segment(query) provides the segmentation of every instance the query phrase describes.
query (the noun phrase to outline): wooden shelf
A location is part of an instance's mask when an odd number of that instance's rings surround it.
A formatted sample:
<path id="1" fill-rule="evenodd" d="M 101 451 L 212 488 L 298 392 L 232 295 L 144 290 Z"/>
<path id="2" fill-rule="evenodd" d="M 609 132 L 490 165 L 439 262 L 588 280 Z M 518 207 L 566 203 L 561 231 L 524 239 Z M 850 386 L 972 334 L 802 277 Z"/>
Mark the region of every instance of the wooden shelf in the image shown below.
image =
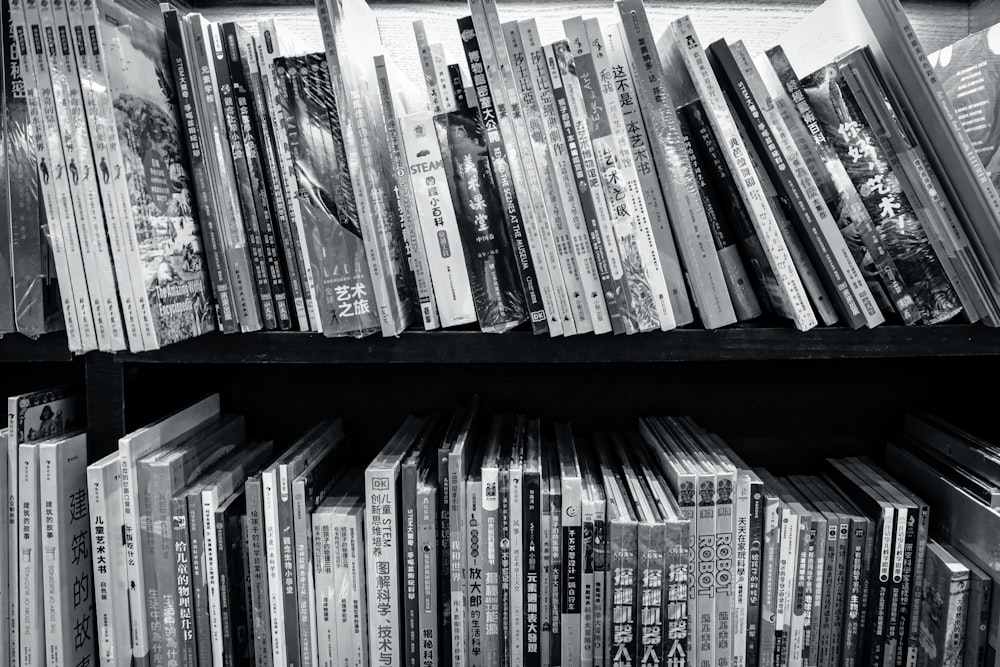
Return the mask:
<path id="1" fill-rule="evenodd" d="M 69 350 L 66 336 L 63 331 L 44 335 L 35 340 L 16 333 L 7 334 L 0 338 L 0 362 L 68 362 L 73 360 L 74 356 Z"/>
<path id="2" fill-rule="evenodd" d="M 227 335 L 215 334 L 177 344 L 156 352 L 114 355 L 117 362 L 147 364 L 257 364 L 589 364 L 891 358 L 1000 355 L 1000 331 L 980 325 L 953 324 L 930 327 L 881 326 L 872 330 L 825 328 L 803 333 L 779 324 L 750 324 L 711 331 L 691 329 L 618 337 L 585 335 L 564 339 L 539 338 L 524 330 L 498 335 L 469 331 L 406 332 L 398 338 L 328 339 L 318 334 L 277 332 Z"/>

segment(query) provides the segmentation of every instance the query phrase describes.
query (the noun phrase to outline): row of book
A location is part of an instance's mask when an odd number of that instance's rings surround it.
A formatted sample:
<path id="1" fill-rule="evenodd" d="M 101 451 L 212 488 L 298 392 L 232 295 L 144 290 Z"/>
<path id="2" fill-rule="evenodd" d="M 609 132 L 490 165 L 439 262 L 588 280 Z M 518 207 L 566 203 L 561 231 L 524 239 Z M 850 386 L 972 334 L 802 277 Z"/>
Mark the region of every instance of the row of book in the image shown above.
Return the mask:
<path id="1" fill-rule="evenodd" d="M 333 336 L 397 335 L 409 327 L 473 326 L 500 333 L 528 322 L 535 334 L 634 333 L 694 324 L 714 329 L 769 313 L 790 319 L 798 329 L 841 323 L 857 329 L 883 323 L 1000 322 L 1000 198 L 897 1 L 827 0 L 767 52 L 753 58 L 741 42 L 718 41 L 703 48 L 690 18 L 678 18 L 656 38 L 641 0 L 616 0 L 620 24 L 573 16 L 563 21 L 565 39 L 543 44 L 533 19 L 501 22 L 494 0 L 473 0 L 457 28 L 466 61 L 451 64 L 420 20 L 413 24 L 426 86 L 416 88 L 384 53 L 375 14 L 362 0 L 316 3 L 326 51 L 300 54 L 272 20 L 260 23 L 258 35 L 165 5 L 157 17 L 111 0 L 15 0 L 4 5 L 6 81 L 8 217 L 33 233 L 11 233 L 11 244 L 24 243 L 24 267 L 12 265 L 11 320 L 1 326 L 35 333 L 64 324 L 72 350 L 148 350 L 209 331 L 310 330 Z"/>
<path id="2" fill-rule="evenodd" d="M 5 474 L 12 510 L 0 538 L 8 562 L 0 581 L 1 614 L 10 619 L 9 647 L 0 657 L 3 665 L 372 665 L 808 665 L 999 665 L 1000 602 L 993 594 L 1000 579 L 994 556 L 1000 513 L 1000 449 L 933 416 L 911 416 L 886 448 L 885 469 L 868 458 L 829 458 L 821 471 L 781 477 L 745 463 L 722 439 L 686 418 L 643 418 L 634 430 L 586 432 L 516 414 L 484 415 L 475 398 L 450 413 L 408 418 L 373 459 L 360 457 L 338 418 L 322 421 L 282 451 L 248 438 L 243 417 L 222 412 L 215 394 L 121 438 L 118 450 L 88 466 L 79 394 L 63 387 L 11 398 Z"/>

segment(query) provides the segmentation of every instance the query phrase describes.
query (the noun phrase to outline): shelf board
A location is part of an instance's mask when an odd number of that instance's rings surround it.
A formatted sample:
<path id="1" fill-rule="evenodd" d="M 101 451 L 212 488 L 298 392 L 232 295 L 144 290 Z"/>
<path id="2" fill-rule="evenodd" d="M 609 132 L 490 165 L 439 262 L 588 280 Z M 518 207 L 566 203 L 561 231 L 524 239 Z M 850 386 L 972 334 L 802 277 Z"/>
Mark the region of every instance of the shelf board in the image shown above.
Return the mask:
<path id="1" fill-rule="evenodd" d="M 42 335 L 37 340 L 15 333 L 5 334 L 0 340 L 0 362 L 65 362 L 72 361 L 74 356 L 69 350 L 65 331 Z"/>
<path id="2" fill-rule="evenodd" d="M 541 338 L 521 330 L 499 335 L 468 331 L 407 332 L 397 338 L 331 339 L 314 333 L 274 332 L 228 335 L 214 334 L 172 345 L 156 352 L 117 354 L 114 359 L 123 363 L 239 364 L 252 363 L 315 364 L 455 364 L 580 363 L 591 364 L 779 360 L 846 359 L 1000 355 L 1000 331 L 980 325 L 957 324 L 928 327 L 881 326 L 871 330 L 854 331 L 844 328 L 824 328 L 802 333 L 786 326 L 762 323 L 736 326 L 712 331 L 696 329 L 649 333 L 626 337 L 584 335 L 563 339 Z"/>

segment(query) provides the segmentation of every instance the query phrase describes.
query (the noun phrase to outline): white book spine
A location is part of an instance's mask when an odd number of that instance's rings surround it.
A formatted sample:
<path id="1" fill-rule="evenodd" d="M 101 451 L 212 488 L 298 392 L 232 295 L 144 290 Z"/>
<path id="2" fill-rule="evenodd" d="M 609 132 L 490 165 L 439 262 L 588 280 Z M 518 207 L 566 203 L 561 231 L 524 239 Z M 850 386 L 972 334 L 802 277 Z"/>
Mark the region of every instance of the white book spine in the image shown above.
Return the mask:
<path id="1" fill-rule="evenodd" d="M 399 511 L 397 494 L 398 480 L 398 467 L 382 468 L 377 463 L 367 466 L 365 474 L 365 520 L 370 538 L 365 544 L 368 558 L 367 587 L 367 599 L 378 602 L 369 612 L 369 653 L 380 664 L 395 664 L 402 652 L 400 577 L 398 549 L 399 530 L 398 519 Z"/>
<path id="2" fill-rule="evenodd" d="M 20 631 L 20 659 L 18 664 L 22 667 L 41 667 L 45 665 L 43 605 L 42 567 L 40 529 L 41 523 L 40 498 L 38 481 L 38 445 L 22 444 L 19 448 L 18 466 L 19 472 L 19 543 L 20 611 L 19 615 Z"/>
<path id="3" fill-rule="evenodd" d="M 435 78 L 442 109 L 445 113 L 457 110 L 457 104 L 454 93 L 448 68 L 446 55 L 442 44 L 438 43 L 430 44 L 430 49 L 433 66 L 435 70 Z"/>
<path id="4" fill-rule="evenodd" d="M 105 208 L 114 210 L 109 215 L 117 224 L 117 234 L 111 231 L 112 251 L 117 249 L 121 252 L 113 257 L 117 272 L 119 263 L 130 278 L 140 336 L 141 348 L 130 347 L 131 351 L 158 349 L 158 333 L 153 323 L 151 307 L 144 282 L 132 205 L 127 183 L 127 176 L 116 123 L 108 75 L 110 67 L 121 68 L 117 39 L 101 37 L 100 19 L 96 0 L 83 0 L 82 9 L 92 75 L 94 79 L 98 109 L 94 126 L 100 127 L 107 157 L 106 171 L 98 164 L 102 194 L 106 193 Z"/>
<path id="5" fill-rule="evenodd" d="M 524 487 L 523 480 L 523 462 L 517 461 L 509 468 L 509 521 L 510 543 L 509 551 L 510 557 L 510 633 L 509 637 L 512 661 L 512 667 L 518 667 L 524 664 L 524 644 L 523 621 L 525 607 L 524 574 L 524 551 L 523 506 Z"/>
<path id="6" fill-rule="evenodd" d="M 587 301 L 587 292 L 584 287 L 574 251 L 559 181 L 556 172 L 541 109 L 542 102 L 537 93 L 538 86 L 531 81 L 538 76 L 548 76 L 541 46 L 535 45 L 533 61 L 524 38 L 524 31 L 516 21 L 502 24 L 509 55 L 522 101 L 521 109 L 526 121 L 530 145 L 534 155 L 543 193 L 543 203 L 547 212 L 551 237 L 548 241 L 550 271 L 559 270 L 565 286 L 569 308 L 564 314 L 564 324 L 571 319 L 576 333 L 588 333 L 594 330 Z M 551 90 L 546 101 L 552 107 Z"/>
<path id="7" fill-rule="evenodd" d="M 286 664 L 285 643 L 279 639 L 284 634 L 284 606 L 282 600 L 284 583 L 281 576 L 280 547 L 277 531 L 278 500 L 277 473 L 276 469 L 269 469 L 262 472 L 262 480 L 265 523 L 265 542 L 271 627 L 272 637 L 272 654 L 273 664 L 278 665 Z"/>
<path id="8" fill-rule="evenodd" d="M 113 352 L 126 349 L 126 341 L 107 239 L 104 216 L 96 179 L 96 171 L 84 109 L 82 93 L 65 0 L 55 0 L 41 12 L 46 38 L 51 40 L 49 47 L 50 74 L 67 163 L 67 178 L 77 215 L 76 225 L 91 293 L 91 300 L 100 349 Z"/>
<path id="9" fill-rule="evenodd" d="M 728 139 L 719 143 L 775 275 L 795 315 L 794 320 L 797 329 L 806 330 L 816 327 L 817 321 L 801 281 L 798 276 L 762 185 L 750 165 L 746 147 L 740 139 L 740 133 L 714 76 L 710 69 L 700 42 L 689 18 L 684 17 L 674 22 L 670 27 L 681 56 L 705 109 L 715 135 Z"/>
<path id="10" fill-rule="evenodd" d="M 422 20 L 414 20 L 412 24 L 417 45 L 428 101 L 429 108 L 432 114 L 438 114 L 444 111 L 440 95 L 440 91 L 437 78 L 437 72 L 425 24 Z"/>
<path id="11" fill-rule="evenodd" d="M 520 23 L 521 34 L 531 69 L 530 81 L 536 96 L 541 118 L 546 134 L 547 143 L 563 211 L 571 256 L 571 272 L 578 276 L 587 310 L 587 319 L 577 319 L 578 332 L 584 333 L 588 322 L 595 334 L 610 333 L 612 329 L 596 263 L 591 246 L 578 192 L 573 174 L 573 168 L 557 113 L 545 50 L 540 42 L 535 21 L 531 19 Z"/>
<path id="12" fill-rule="evenodd" d="M 338 647 L 344 645 L 338 635 L 338 622 L 340 608 L 341 592 L 337 585 L 337 579 L 341 560 L 340 549 L 341 543 L 337 536 L 337 526 L 333 511 L 325 508 L 313 513 L 312 522 L 314 555 L 313 559 L 314 567 L 317 622 L 317 664 L 321 667 L 336 667 L 343 664 L 339 657 Z"/>
<path id="13" fill-rule="evenodd" d="M 116 457 L 103 465 L 88 466 L 88 495 L 90 503 L 91 537 L 94 571 L 95 610 L 97 617 L 97 639 L 101 664 L 114 665 L 120 660 L 131 659 L 129 634 L 128 603 L 125 583 L 123 546 L 120 542 L 122 520 L 121 509 L 120 463 Z"/>
<path id="14" fill-rule="evenodd" d="M 497 122 L 507 150 L 508 165 L 524 223 L 524 231 L 550 333 L 554 337 L 563 333 L 562 320 L 546 261 L 542 235 L 539 230 L 539 215 L 545 216 L 539 199 L 540 185 L 533 158 L 529 163 L 522 158 L 530 155 L 525 127 L 515 121 L 512 100 L 520 100 L 514 90 L 505 43 L 494 3 L 489 0 L 471 0 L 469 4 L 475 30 L 479 39 L 480 52 L 497 115 Z"/>
<path id="15" fill-rule="evenodd" d="M 798 518 L 786 505 L 782 504 L 780 511 L 781 518 L 778 568 L 776 580 L 777 586 L 775 600 L 775 632 L 782 634 L 783 653 L 786 661 L 789 653 L 790 643 L 791 615 L 794 589 L 795 567 L 797 562 L 798 542 Z"/>
<path id="16" fill-rule="evenodd" d="M 562 577 L 566 583 L 560 595 L 580 609 L 580 577 L 582 522 L 582 484 L 579 475 L 571 477 L 561 476 L 562 497 L 561 531 L 563 538 L 560 548 L 563 554 L 562 563 Z M 581 615 L 579 611 L 567 613 L 565 604 L 561 611 L 560 631 L 561 651 L 564 666 L 579 664 L 581 659 L 582 633 Z"/>
<path id="17" fill-rule="evenodd" d="M 96 30 L 89 29 L 85 16 L 92 13 L 92 9 L 79 0 L 71 0 L 68 4 L 70 29 L 73 35 L 84 108 L 90 132 L 89 139 L 93 154 L 93 174 L 103 207 L 108 237 L 109 261 L 113 260 L 114 277 L 117 282 L 122 314 L 130 351 L 141 351 L 146 349 L 135 290 L 142 286 L 133 281 L 123 239 L 123 219 L 119 204 L 122 195 L 117 195 L 115 184 L 111 182 L 109 162 L 114 161 L 109 155 L 109 146 L 117 146 L 117 139 L 107 86 L 107 78 L 104 72 Z"/>
<path id="18" fill-rule="evenodd" d="M 16 534 L 9 526 L 8 517 L 4 515 L 0 529 L 0 554 L 9 554 L 5 559 L 0 559 L 4 567 L 0 572 L 0 636 L 6 636 L 11 623 L 10 602 L 17 599 L 17 592 L 16 579 L 9 578 L 8 564 L 12 561 L 16 562 L 16 556 L 11 559 L 10 554 L 17 554 L 16 548 L 11 551 L 10 544 L 11 537 Z M 10 496 L 9 489 L 9 469 L 7 453 L 6 449 L 0 459 L 0 499 L 7 503 Z M 0 650 L 0 667 L 9 667 L 17 663 L 8 652 L 8 646 Z M 0 433 L 0 440 L 6 448 L 8 437 L 8 431 L 5 427 Z"/>
<path id="19" fill-rule="evenodd" d="M 8 400 L 8 410 L 6 436 L 3 440 L 5 449 L 5 473 L 7 481 L 7 533 L 9 542 L 7 554 L 14 553 L 15 557 L 8 557 L 4 563 L 9 595 L 3 602 L 5 607 L 4 614 L 7 622 L 0 630 L 8 639 L 5 650 L 9 666 L 17 665 L 19 661 L 19 643 L 20 639 L 18 618 L 19 602 L 19 578 L 18 574 L 19 554 L 18 536 L 20 532 L 18 523 L 20 509 L 19 502 L 17 422 L 17 400 L 11 396 Z"/>
<path id="20" fill-rule="evenodd" d="M 884 322 L 884 318 L 861 272 L 825 202 L 777 108 L 764 85 L 750 56 L 742 42 L 737 42 L 731 46 L 732 54 L 757 99 L 765 102 L 761 109 L 778 142 L 778 146 L 793 171 L 802 190 L 807 205 L 832 255 L 832 260 L 842 273 L 847 284 L 847 289 L 854 302 L 848 301 L 845 306 L 861 313 L 868 327 L 873 327 Z"/>
<path id="21" fill-rule="evenodd" d="M 749 475 L 738 474 L 735 502 L 734 589 L 732 625 L 733 631 L 733 667 L 747 667 L 747 634 L 749 579 L 749 557 L 750 537 L 749 533 L 751 493 Z"/>
<path id="22" fill-rule="evenodd" d="M 202 512 L 204 529 L 205 563 L 205 578 L 208 590 L 208 601 L 211 641 L 214 665 L 223 665 L 223 641 L 221 588 L 219 578 L 218 540 L 216 514 L 219 504 L 219 492 L 217 487 L 211 487 L 202 491 Z"/>
<path id="23" fill-rule="evenodd" d="M 366 563 L 364 513 L 360 507 L 356 506 L 350 510 L 346 536 L 348 554 L 350 591 L 353 607 L 351 614 L 352 645 L 355 652 L 355 659 L 344 667 L 369 667 L 369 632 L 368 628 L 369 608 L 365 582 L 367 581 L 368 567 Z"/>
<path id="24" fill-rule="evenodd" d="M 430 112 L 416 112 L 399 118 L 402 141 L 410 171 L 410 176 L 420 232 L 423 238 L 442 328 L 475 322 L 477 318 L 456 218 L 451 198 L 448 177 L 442 163 L 442 155 Z"/>
<path id="25" fill-rule="evenodd" d="M 39 26 L 37 6 L 31 13 L 21 0 L 11 2 L 11 16 L 16 37 L 22 56 L 21 63 L 25 84 L 30 119 L 34 128 L 41 192 L 47 219 L 46 235 L 55 261 L 68 340 L 72 351 L 83 352 L 97 349 L 97 339 L 94 329 L 86 282 L 78 243 L 62 230 L 67 220 L 72 225 L 73 211 L 67 190 L 62 182 L 65 171 L 54 104 L 42 45 L 40 31 L 34 33 L 31 28 Z"/>
<path id="26" fill-rule="evenodd" d="M 595 19 L 587 19 L 584 23 L 598 77 L 598 83 L 604 102 L 605 109 L 617 150 L 615 154 L 619 176 L 623 179 L 625 198 L 620 204 L 627 205 L 633 234 L 642 262 L 647 282 L 652 292 L 660 329 L 666 331 L 677 327 L 663 267 L 656 246 L 652 225 L 629 146 L 628 132 L 620 101 L 613 83 L 615 66 L 627 67 L 627 59 L 623 50 L 611 51 L 611 45 Z"/>

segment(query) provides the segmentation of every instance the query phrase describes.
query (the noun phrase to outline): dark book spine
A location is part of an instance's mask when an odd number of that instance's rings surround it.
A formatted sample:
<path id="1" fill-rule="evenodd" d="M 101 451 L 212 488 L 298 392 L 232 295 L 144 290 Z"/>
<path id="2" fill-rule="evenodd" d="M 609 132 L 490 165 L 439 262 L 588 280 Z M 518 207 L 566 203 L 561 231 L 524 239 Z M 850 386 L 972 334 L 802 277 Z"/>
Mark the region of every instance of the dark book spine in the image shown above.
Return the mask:
<path id="1" fill-rule="evenodd" d="M 296 576 L 293 550 L 295 542 L 294 527 L 294 513 L 291 490 L 292 480 L 288 478 L 287 472 L 278 470 L 280 492 L 276 492 L 277 500 L 277 532 L 282 550 L 280 560 L 281 577 L 283 582 L 294 582 Z M 288 667 L 295 667 L 301 664 L 300 657 L 301 653 L 297 599 L 297 586 L 285 584 L 279 595 L 284 609 L 284 628 L 279 628 L 275 634 L 275 641 L 285 641 Z"/>
<path id="2" fill-rule="evenodd" d="M 612 667 L 626 667 L 639 664 L 642 638 L 639 630 L 641 626 L 641 606 L 639 569 L 640 555 L 638 551 L 638 526 L 634 523 L 622 523 L 619 527 L 619 542 L 612 545 L 614 612 L 614 644 L 612 648 Z"/>
<path id="3" fill-rule="evenodd" d="M 624 310 L 625 306 L 617 295 L 619 294 L 617 282 L 611 272 L 607 253 L 604 247 L 600 230 L 598 212 L 590 192 L 590 186 L 582 157 L 580 145 L 581 139 L 578 135 L 567 92 L 562 80 L 561 66 L 567 56 L 568 45 L 562 41 L 560 51 L 546 47 L 545 51 L 547 59 L 552 53 L 553 60 L 549 65 L 549 72 L 557 115 L 562 125 L 563 134 L 571 160 L 573 175 L 580 197 L 581 211 L 585 219 L 598 274 L 614 333 L 625 333 Z"/>
<path id="4" fill-rule="evenodd" d="M 731 220 L 717 206 L 717 202 L 725 202 L 703 165 L 712 165 L 713 156 L 704 154 L 699 149 L 699 143 L 707 143 L 708 139 L 698 140 L 699 134 L 712 132 L 700 101 L 696 100 L 678 109 L 678 119 L 684 141 L 709 225 L 737 317 L 741 322 L 760 316 L 761 311 L 737 242 L 739 236 Z"/>
<path id="5" fill-rule="evenodd" d="M 504 215 L 510 240 L 513 246 L 517 269 L 533 333 L 537 335 L 549 334 L 548 325 L 533 261 L 529 250 L 521 207 L 514 190 L 514 184 L 508 165 L 508 151 L 501 133 L 494 97 L 489 85 L 478 85 L 476 89 L 480 120 L 486 137 L 486 147 L 504 208 Z M 485 66 L 478 39 L 471 16 L 458 19 L 459 32 L 463 37 L 463 46 L 470 71 L 482 71 Z"/>
<path id="6" fill-rule="evenodd" d="M 540 619 L 541 547 L 541 478 L 539 469 L 525 470 L 523 486 L 525 496 L 523 507 L 523 536 L 524 550 L 523 563 L 525 582 L 524 586 L 526 609 L 524 616 L 524 666 L 529 667 L 540 667 L 541 663 Z"/>
<path id="7" fill-rule="evenodd" d="M 198 209 L 198 213 L 214 293 L 216 315 L 221 330 L 225 333 L 239 332 L 239 322 L 233 303 L 224 243 L 221 238 L 221 225 L 215 206 L 209 170 L 203 155 L 205 148 L 201 140 L 201 122 L 195 99 L 194 84 L 191 80 L 191 68 L 183 49 L 182 30 L 177 12 L 172 8 L 163 12 L 163 17 L 168 54 L 173 66 L 173 77 L 179 96 L 179 105 L 188 157 L 190 161 L 194 188 L 193 195 Z"/>
<path id="8" fill-rule="evenodd" d="M 442 664 L 451 659 L 451 613 L 450 592 L 451 570 L 450 560 L 451 556 L 451 523 L 449 457 L 449 449 L 445 447 L 438 451 L 437 472 L 437 492 L 439 552 L 439 598 L 438 602 L 440 623 L 439 628 L 439 654 L 442 658 Z"/>
<path id="9" fill-rule="evenodd" d="M 867 607 L 867 583 L 868 573 L 866 563 L 866 554 L 870 553 L 871 537 L 867 519 L 857 517 L 850 520 L 850 533 L 848 542 L 847 565 L 846 597 L 843 611 L 841 661 L 844 667 L 855 667 L 859 664 L 863 624 Z"/>
<path id="10" fill-rule="evenodd" d="M 244 625 L 246 633 L 243 637 L 247 658 L 246 665 L 257 665 L 257 658 L 256 654 L 257 644 L 252 637 L 256 612 L 253 606 L 253 598 L 250 556 L 249 529 L 249 517 L 245 514 L 237 517 L 239 525 L 239 535 L 242 540 L 240 544 L 239 558 L 237 565 L 242 578 L 241 603 L 241 621 Z"/>
<path id="11" fill-rule="evenodd" d="M 499 514 L 499 529 L 501 537 L 500 562 L 500 606 L 499 619 L 501 631 L 505 640 L 501 642 L 500 659 L 500 664 L 506 667 L 512 664 L 509 642 L 511 622 L 511 592 L 510 579 L 511 573 L 510 550 L 510 493 L 509 470 L 508 462 L 504 461 L 501 465 L 499 476 L 500 503 Z"/>
<path id="12" fill-rule="evenodd" d="M 747 642 L 746 653 L 747 667 L 757 667 L 759 663 L 760 636 L 761 628 L 760 620 L 764 533 L 764 500 L 763 485 L 758 479 L 752 479 L 750 489 L 750 502 L 747 569 Z"/>
<path id="13" fill-rule="evenodd" d="M 854 328 L 865 326 L 865 317 L 823 233 L 789 164 L 768 124 L 762 120 L 763 112 L 727 44 L 720 39 L 708 47 L 707 54 L 723 90 L 732 104 L 748 136 L 758 152 L 763 167 L 780 193 L 780 200 L 790 219 L 796 224 L 809 256 L 818 268 L 818 273 L 823 283 L 830 292 L 838 295 L 837 303 L 842 316 Z"/>
<path id="14" fill-rule="evenodd" d="M 234 618 L 231 598 L 233 585 L 230 570 L 229 518 L 224 512 L 216 512 L 216 527 L 218 562 L 218 580 L 217 584 L 220 596 L 222 653 L 223 657 L 223 667 L 236 667 L 237 663 L 234 648 L 233 630 Z"/>
<path id="15" fill-rule="evenodd" d="M 404 586 L 403 603 L 403 643 L 405 654 L 404 666 L 416 667 L 420 659 L 420 643 L 418 591 L 417 544 L 417 509 L 416 502 L 418 470 L 416 461 L 412 458 L 404 462 L 401 471 L 401 510 L 403 534 L 402 551 L 404 571 L 402 576 Z"/>
<path id="16" fill-rule="evenodd" d="M 178 607 L 178 665 L 182 667 L 196 667 L 197 661 L 195 621 L 193 617 L 192 590 L 192 567 L 193 563 L 188 522 L 187 504 L 185 496 L 177 496 L 171 499 L 171 523 L 172 541 L 176 558 L 177 603 Z"/>
<path id="17" fill-rule="evenodd" d="M 477 317 L 482 331 L 502 332 L 522 323 L 526 317 L 526 306 L 509 237 L 504 226 L 504 209 L 491 167 L 484 140 L 483 125 L 478 107 L 440 115 L 435 121 L 443 151 L 443 155 L 459 231 L 462 240 Z"/>
<path id="18" fill-rule="evenodd" d="M 212 45 L 214 50 L 212 57 L 218 83 L 217 94 L 221 103 L 225 127 L 232 155 L 218 158 L 232 160 L 249 252 L 265 329 L 277 329 L 274 304 L 264 256 L 262 235 L 244 143 L 240 131 L 240 123 L 225 46 L 224 42 Z M 212 40 L 223 39 L 219 30 L 212 30 Z"/>
<path id="19" fill-rule="evenodd" d="M 221 25 L 222 38 L 229 69 L 237 121 L 240 130 L 254 204 L 257 215 L 267 276 L 275 309 L 276 329 L 291 330 L 292 319 L 287 287 L 278 244 L 273 205 L 261 155 L 263 141 L 248 77 L 236 25 L 230 21 Z"/>
<path id="20" fill-rule="evenodd" d="M 208 586 L 206 576 L 204 525 L 200 493 L 187 495 L 188 522 L 191 546 L 192 575 L 194 611 L 195 634 L 197 653 L 197 664 L 212 664 L 213 657 L 208 602 Z"/>
<path id="21" fill-rule="evenodd" d="M 440 579 L 438 570 L 440 557 L 437 545 L 437 490 L 434 484 L 421 484 L 418 488 L 417 501 L 418 523 L 417 527 L 418 595 L 420 625 L 418 634 L 420 667 L 437 667 L 441 663 L 438 601 L 444 581 Z"/>
<path id="22" fill-rule="evenodd" d="M 825 533 L 822 537 L 822 543 L 820 547 L 823 551 L 822 592 L 820 603 L 820 617 L 812 622 L 819 632 L 818 655 L 818 664 L 823 665 L 833 664 L 832 657 L 832 648 L 835 638 L 839 638 L 838 628 L 835 623 L 834 606 L 837 572 L 838 545 L 840 529 L 839 521 L 834 517 L 829 517 Z"/>
<path id="23" fill-rule="evenodd" d="M 564 566 L 562 554 L 562 513 L 563 507 L 559 475 L 554 475 L 551 479 L 553 483 L 553 490 L 550 507 L 551 513 L 551 548 L 550 591 L 550 625 L 551 629 L 550 658 L 550 666 L 555 667 L 561 667 L 562 623 L 561 610 L 563 570 Z"/>

